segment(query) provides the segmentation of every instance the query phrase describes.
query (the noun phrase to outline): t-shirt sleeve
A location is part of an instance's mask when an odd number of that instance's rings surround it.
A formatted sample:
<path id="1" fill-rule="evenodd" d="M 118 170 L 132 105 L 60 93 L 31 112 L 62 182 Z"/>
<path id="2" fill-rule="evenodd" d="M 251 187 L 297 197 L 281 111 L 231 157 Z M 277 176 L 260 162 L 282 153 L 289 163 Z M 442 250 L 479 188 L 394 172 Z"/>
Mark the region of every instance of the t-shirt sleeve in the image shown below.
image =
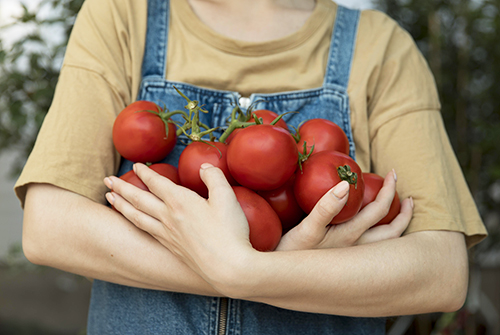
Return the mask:
<path id="1" fill-rule="evenodd" d="M 427 230 L 438 230 L 457 231 L 465 234 L 468 247 L 473 246 L 485 238 L 487 233 L 449 141 L 440 112 L 440 107 L 435 83 L 429 67 L 409 34 L 394 23 L 393 28 L 369 103 L 369 124 L 372 170 L 382 176 L 394 167 L 398 177 L 397 189 L 401 199 L 412 197 L 415 205 L 413 218 L 405 234 Z"/>
<path id="2" fill-rule="evenodd" d="M 132 17 L 131 12 L 135 11 L 134 15 L 145 16 L 146 5 L 133 5 L 137 2 L 109 0 L 86 0 L 78 16 L 69 42 L 52 104 L 40 130 L 33 150 L 15 186 L 15 191 L 23 206 L 28 183 L 49 183 L 85 196 L 97 202 L 105 203 L 103 178 L 116 173 L 120 160 L 112 141 L 112 128 L 116 115 L 135 97 L 137 84 L 132 78 L 139 78 L 137 65 L 143 53 L 129 47 L 135 43 L 142 50 L 145 42 L 137 41 L 137 31 L 132 32 L 135 23 L 126 22 Z M 145 31 L 145 26 L 138 31 Z"/>
<path id="3" fill-rule="evenodd" d="M 23 206 L 25 197 L 27 185 L 31 183 L 48 183 L 69 190 L 87 197 L 97 202 L 104 203 L 105 186 L 103 184 L 103 178 L 115 173 L 119 162 L 119 156 L 114 149 L 112 141 L 112 127 L 116 115 L 115 110 L 119 110 L 122 103 L 121 99 L 100 75 L 81 68 L 64 67 L 61 73 L 53 103 L 46 117 L 38 135 L 35 145 L 21 174 L 15 185 L 15 191 Z"/>
<path id="4" fill-rule="evenodd" d="M 442 120 L 440 112 L 436 110 L 422 110 L 402 115 L 392 119 L 381 126 L 372 142 L 372 157 L 375 172 L 380 171 L 388 171 L 394 167 L 398 175 L 397 189 L 401 199 L 412 197 L 415 205 L 413 218 L 405 234 L 427 230 L 444 230 L 461 232 L 465 234 L 468 247 L 472 247 L 486 237 L 486 231 L 447 136 Z"/>

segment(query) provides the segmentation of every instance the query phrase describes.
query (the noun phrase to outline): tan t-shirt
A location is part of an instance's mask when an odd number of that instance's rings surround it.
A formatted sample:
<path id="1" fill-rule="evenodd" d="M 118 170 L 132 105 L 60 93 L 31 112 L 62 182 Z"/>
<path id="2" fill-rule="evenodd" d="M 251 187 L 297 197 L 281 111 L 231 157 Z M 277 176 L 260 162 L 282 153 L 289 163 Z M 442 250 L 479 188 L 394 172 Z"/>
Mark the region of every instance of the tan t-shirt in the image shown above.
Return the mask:
<path id="1" fill-rule="evenodd" d="M 465 233 L 469 247 L 486 237 L 486 232 L 447 137 L 440 113 L 440 106 L 433 78 L 426 63 L 409 34 L 383 13 L 367 9 L 361 15 L 348 93 L 350 98 L 351 117 L 357 161 L 364 172 L 371 171 L 383 176 L 394 167 L 398 176 L 397 190 L 401 198 L 412 196 L 415 204 L 414 216 L 406 233 L 427 230 L 451 230 Z M 15 187 L 19 199 L 24 203 L 27 183 L 49 183 L 83 195 L 97 202 L 105 203 L 103 177 L 116 174 L 120 159 L 112 144 L 111 130 L 116 115 L 136 97 L 140 83 L 147 21 L 147 0 L 86 0 L 78 17 L 70 40 L 53 103 L 41 129 L 34 149 Z M 199 19 L 185 0 L 172 0 L 168 48 L 167 79 L 209 88 L 236 91 L 242 94 L 278 92 L 312 88 L 322 86 L 337 5 L 329 0 L 318 0 L 314 11 L 303 27 L 293 34 L 277 40 L 259 43 L 232 40 L 214 32 Z"/>

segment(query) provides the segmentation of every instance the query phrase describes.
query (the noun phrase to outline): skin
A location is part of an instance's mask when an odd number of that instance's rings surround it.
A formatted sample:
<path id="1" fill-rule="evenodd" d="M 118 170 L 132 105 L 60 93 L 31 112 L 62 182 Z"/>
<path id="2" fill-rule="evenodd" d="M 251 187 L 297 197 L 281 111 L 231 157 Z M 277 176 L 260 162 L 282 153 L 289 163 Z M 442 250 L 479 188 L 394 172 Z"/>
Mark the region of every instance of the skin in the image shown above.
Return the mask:
<path id="1" fill-rule="evenodd" d="M 216 0 L 188 0 L 191 7 L 200 20 L 215 31 L 225 36 L 238 40 L 253 42 L 262 42 L 281 38 L 291 34 L 301 28 L 315 8 L 315 0 L 257 0 L 253 1 L 241 0 L 232 1 Z"/>
<path id="2" fill-rule="evenodd" d="M 84 276 L 135 287 L 216 296 L 224 295 L 186 264 L 183 260 L 157 240 L 154 236 L 139 228 L 119 213 L 80 195 L 49 184 L 29 184 L 26 198 L 23 227 L 23 249 L 27 258 L 33 263 L 52 267 Z M 347 198 L 339 198 L 327 194 L 309 216 L 296 228 L 284 236 L 278 248 L 280 250 L 293 250 L 318 247 L 318 248 L 337 247 L 367 243 L 397 237 L 402 233 L 408 224 L 412 214 L 409 200 L 406 200 L 406 210 L 399 218 L 383 229 L 366 231 L 377 219 L 359 220 L 353 225 L 337 226 L 333 229 L 325 228 Z M 139 199 L 145 194 L 137 193 L 139 189 L 115 177 L 110 177 L 114 184 L 114 191 Z M 395 184 L 390 182 L 385 192 L 381 192 L 379 203 L 368 208 L 373 212 L 384 212 L 383 203 L 393 196 Z M 135 209 L 116 193 L 115 206 L 125 212 Z M 179 189 L 191 196 L 196 194 L 182 187 Z M 134 211 L 127 215 L 139 217 L 140 212 Z M 239 219 L 243 219 L 241 209 L 237 209 Z M 377 213 L 375 218 L 383 214 Z"/>
<path id="3" fill-rule="evenodd" d="M 115 177 L 108 178 L 105 183 L 114 190 L 106 195 L 108 200 L 134 224 L 154 237 L 217 291 L 226 296 L 266 303 L 285 308 L 311 312 L 355 316 L 381 316 L 454 311 L 463 305 L 467 287 L 467 256 L 463 234 L 437 231 L 414 233 L 401 237 L 386 235 L 383 230 L 365 231 L 387 213 L 395 188 L 395 178 L 388 175 L 385 180 L 384 187 L 374 203 L 364 208 L 356 217 L 339 229 L 325 228 L 325 223 L 343 207 L 346 197 L 334 197 L 336 189 L 326 194 L 309 218 L 301 223 L 302 227 L 292 230 L 275 252 L 262 253 L 253 249 L 248 240 L 248 225 L 230 187 L 220 170 L 208 164 L 203 165 L 200 174 L 209 189 L 209 200 L 204 199 L 156 174 L 140 164 L 135 164 L 135 171 L 153 193 L 148 193 L 125 184 Z M 388 227 L 406 226 L 411 218 L 412 199 L 404 199 L 401 213 Z M 350 231 L 347 240 L 339 241 L 335 238 L 336 232 Z M 302 237 L 308 242 L 302 244 L 296 242 Z M 319 216 L 324 220 L 322 224 L 315 220 Z M 372 243 L 360 244 L 370 238 Z M 376 235 L 386 237 L 380 241 Z M 344 247 L 337 247 L 338 242 Z"/>

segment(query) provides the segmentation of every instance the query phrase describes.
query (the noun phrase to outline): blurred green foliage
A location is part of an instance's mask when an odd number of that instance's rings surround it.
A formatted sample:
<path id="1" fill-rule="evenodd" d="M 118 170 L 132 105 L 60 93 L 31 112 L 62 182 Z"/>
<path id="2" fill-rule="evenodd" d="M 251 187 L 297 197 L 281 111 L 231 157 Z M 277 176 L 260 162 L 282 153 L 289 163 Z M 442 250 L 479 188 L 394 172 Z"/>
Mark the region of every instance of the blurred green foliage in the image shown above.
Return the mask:
<path id="1" fill-rule="evenodd" d="M 51 103 L 65 49 L 76 15 L 84 0 L 42 0 L 36 8 L 32 9 L 20 2 L 21 12 L 11 23 L 0 28 L 4 36 L 9 36 L 12 32 L 21 30 L 27 32 L 6 46 L 5 41 L 0 40 L 0 154 L 7 149 L 17 151 L 19 155 L 11 171 L 14 176 L 18 174 L 33 146 L 39 129 Z M 61 36 L 58 41 L 54 36 L 54 32 Z"/>
<path id="2" fill-rule="evenodd" d="M 452 144 L 469 186 L 483 217 L 489 228 L 490 237 L 477 247 L 482 250 L 497 246 L 499 242 L 498 210 L 500 199 L 500 149 L 500 86 L 495 83 L 500 82 L 500 37 L 498 33 L 500 26 L 499 0 L 373 0 L 376 6 L 395 20 L 412 35 L 423 54 L 426 58 L 435 77 L 441 100 L 443 118 Z"/>

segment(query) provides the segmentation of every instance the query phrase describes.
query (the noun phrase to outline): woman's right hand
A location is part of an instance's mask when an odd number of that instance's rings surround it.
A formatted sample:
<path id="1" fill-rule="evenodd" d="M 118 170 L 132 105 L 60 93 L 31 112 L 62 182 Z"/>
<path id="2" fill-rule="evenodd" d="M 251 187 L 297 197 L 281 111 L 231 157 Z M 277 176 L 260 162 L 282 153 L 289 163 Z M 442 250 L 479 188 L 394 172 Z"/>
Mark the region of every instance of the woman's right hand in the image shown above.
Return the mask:
<path id="1" fill-rule="evenodd" d="M 347 182 L 343 181 L 334 187 L 321 198 L 308 216 L 298 225 L 283 236 L 276 250 L 296 250 L 345 247 L 370 243 L 400 237 L 410 222 L 413 214 L 413 200 L 409 197 L 402 202 L 400 214 L 389 224 L 372 227 L 387 214 L 395 194 L 396 188 L 396 172 L 390 171 L 385 178 L 384 184 L 375 201 L 367 205 L 353 218 L 345 223 L 333 225 L 329 224 L 332 218 L 339 213 L 347 201 L 349 188 Z"/>

